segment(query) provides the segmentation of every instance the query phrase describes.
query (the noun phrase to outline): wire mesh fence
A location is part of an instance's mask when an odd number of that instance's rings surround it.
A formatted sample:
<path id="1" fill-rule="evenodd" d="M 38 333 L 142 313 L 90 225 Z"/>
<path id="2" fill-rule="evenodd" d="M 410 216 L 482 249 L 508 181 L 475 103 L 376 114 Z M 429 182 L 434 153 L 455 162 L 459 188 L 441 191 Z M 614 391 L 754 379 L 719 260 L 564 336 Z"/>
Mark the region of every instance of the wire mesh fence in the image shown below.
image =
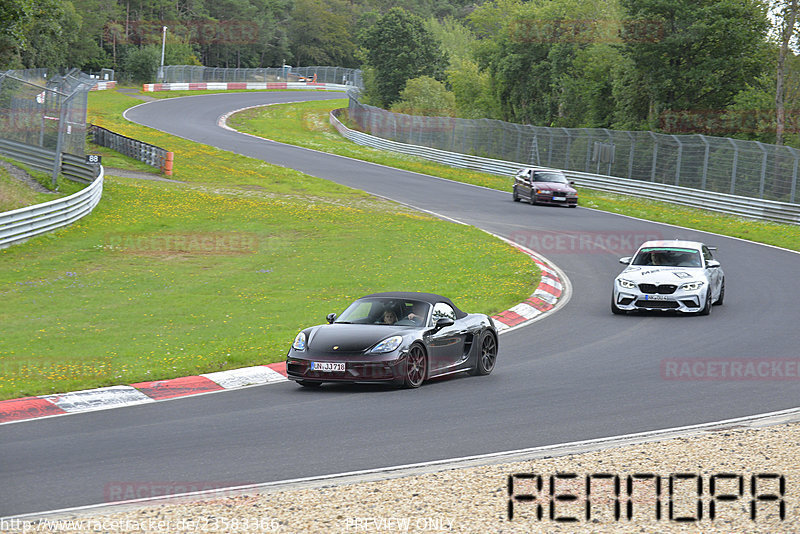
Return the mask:
<path id="1" fill-rule="evenodd" d="M 488 119 L 465 119 L 398 114 L 360 103 L 357 92 L 350 91 L 349 118 L 364 131 L 391 140 L 449 151 L 533 165 L 661 183 L 742 196 L 797 203 L 797 179 L 800 154 L 797 149 L 757 142 L 693 134 L 675 135 L 641 131 L 622 131 L 603 129 L 538 127 Z"/>
<path id="2" fill-rule="evenodd" d="M 361 87 L 361 71 L 357 69 L 323 66 L 295 67 L 288 66 L 269 68 L 223 68 L 183 65 L 163 66 L 162 82 L 167 83 L 235 82 L 269 82 L 300 81 L 304 80 L 322 83 L 333 83 Z"/>
<path id="3" fill-rule="evenodd" d="M 45 69 L 24 70 L 0 72 L 0 138 L 50 150 L 69 153 L 80 156 L 85 155 L 87 103 L 87 94 L 96 81 L 75 69 L 61 76 L 50 73 Z"/>

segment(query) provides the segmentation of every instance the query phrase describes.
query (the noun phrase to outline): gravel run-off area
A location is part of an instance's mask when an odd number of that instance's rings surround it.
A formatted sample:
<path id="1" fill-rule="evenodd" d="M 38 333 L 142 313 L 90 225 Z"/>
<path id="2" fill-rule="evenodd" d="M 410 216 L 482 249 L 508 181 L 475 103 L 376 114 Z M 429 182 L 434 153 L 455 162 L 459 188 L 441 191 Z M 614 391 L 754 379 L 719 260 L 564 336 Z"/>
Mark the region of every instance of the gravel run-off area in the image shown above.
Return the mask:
<path id="1" fill-rule="evenodd" d="M 420 475 L 337 485 L 323 481 L 301 489 L 229 494 L 193 501 L 170 499 L 160 504 L 127 505 L 48 517 L 45 530 L 53 532 L 254 532 L 307 533 L 403 532 L 465 533 L 636 532 L 646 533 L 675 532 L 734 533 L 745 532 L 800 532 L 800 422 L 759 428 L 730 428 L 656 442 L 610 448 L 605 450 L 512 463 L 436 471 Z M 13 533 L 35 525 L 0 525 Z M 656 479 L 661 481 L 660 496 L 656 489 Z M 513 519 L 509 517 L 509 501 L 513 506 Z M 619 503 L 619 520 L 615 515 L 615 503 Z M 618 496 L 614 483 L 619 480 Z M 75 523 L 56 523 L 68 519 Z M 698 522 L 698 507 L 703 515 Z"/>

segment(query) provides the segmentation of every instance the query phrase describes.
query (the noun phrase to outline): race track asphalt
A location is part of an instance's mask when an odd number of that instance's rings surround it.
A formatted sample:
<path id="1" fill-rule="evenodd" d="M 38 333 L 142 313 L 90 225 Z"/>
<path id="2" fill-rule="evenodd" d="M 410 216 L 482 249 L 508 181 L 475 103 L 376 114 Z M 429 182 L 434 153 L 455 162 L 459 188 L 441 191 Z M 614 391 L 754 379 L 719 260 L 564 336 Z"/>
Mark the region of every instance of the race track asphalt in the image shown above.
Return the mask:
<path id="1" fill-rule="evenodd" d="M 177 135 L 278 164 L 464 221 L 538 250 L 567 273 L 575 292 L 566 307 L 537 323 L 501 336 L 497 369 L 488 377 L 458 377 L 410 390 L 328 385 L 319 390 L 305 390 L 290 382 L 152 404 L 0 426 L 0 517 L 112 501 L 121 486 L 164 483 L 228 486 L 273 481 L 459 457 L 694 424 L 800 406 L 798 380 L 695 381 L 663 379 L 662 362 L 677 358 L 755 359 L 797 358 L 800 255 L 752 243 L 585 209 L 537 207 L 513 202 L 509 193 L 480 188 L 257 139 L 217 127 L 218 117 L 231 110 L 260 104 L 322 98 L 341 98 L 341 94 L 302 92 L 213 94 L 152 102 L 128 111 L 128 119 Z M 623 269 L 617 261 L 625 250 L 591 251 L 556 240 L 550 232 L 565 232 L 613 245 L 656 237 L 700 240 L 716 246 L 727 277 L 726 303 L 707 317 L 656 315 L 613 316 L 609 309 L 612 278 Z"/>

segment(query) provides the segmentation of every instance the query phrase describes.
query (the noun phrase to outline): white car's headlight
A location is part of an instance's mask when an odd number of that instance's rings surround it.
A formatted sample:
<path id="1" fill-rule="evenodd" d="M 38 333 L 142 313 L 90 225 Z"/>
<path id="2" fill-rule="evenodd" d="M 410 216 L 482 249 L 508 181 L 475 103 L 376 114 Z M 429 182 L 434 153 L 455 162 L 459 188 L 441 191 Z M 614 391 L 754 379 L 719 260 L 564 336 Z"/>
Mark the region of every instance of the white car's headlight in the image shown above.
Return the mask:
<path id="1" fill-rule="evenodd" d="M 391 352 L 397 349 L 401 344 L 403 339 L 402 336 L 393 336 L 382 341 L 375 346 L 370 352 L 373 353 L 386 353 Z"/>
<path id="2" fill-rule="evenodd" d="M 300 332 L 296 337 L 292 345 L 292 348 L 298 351 L 304 351 L 306 348 L 306 336 L 304 332 Z"/>
<path id="3" fill-rule="evenodd" d="M 636 288 L 636 284 L 633 282 L 623 279 L 618 279 L 618 282 L 621 288 L 632 289 Z"/>
<path id="4" fill-rule="evenodd" d="M 700 289 L 704 284 L 704 282 L 702 281 L 697 281 L 693 282 L 689 282 L 681 285 L 680 289 L 687 291 L 692 291 Z"/>

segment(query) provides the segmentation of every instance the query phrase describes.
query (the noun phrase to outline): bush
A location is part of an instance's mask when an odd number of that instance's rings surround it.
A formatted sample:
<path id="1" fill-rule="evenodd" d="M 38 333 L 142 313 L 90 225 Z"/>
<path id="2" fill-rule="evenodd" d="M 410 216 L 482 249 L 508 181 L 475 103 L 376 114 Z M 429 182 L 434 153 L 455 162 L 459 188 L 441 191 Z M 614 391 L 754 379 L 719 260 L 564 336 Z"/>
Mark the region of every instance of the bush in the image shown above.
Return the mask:
<path id="1" fill-rule="evenodd" d="M 423 76 L 409 80 L 400 95 L 400 100 L 391 106 L 391 111 L 413 115 L 436 116 L 443 116 L 454 117 L 456 108 L 455 97 L 453 93 L 447 90 L 444 84 L 428 76 Z"/>

